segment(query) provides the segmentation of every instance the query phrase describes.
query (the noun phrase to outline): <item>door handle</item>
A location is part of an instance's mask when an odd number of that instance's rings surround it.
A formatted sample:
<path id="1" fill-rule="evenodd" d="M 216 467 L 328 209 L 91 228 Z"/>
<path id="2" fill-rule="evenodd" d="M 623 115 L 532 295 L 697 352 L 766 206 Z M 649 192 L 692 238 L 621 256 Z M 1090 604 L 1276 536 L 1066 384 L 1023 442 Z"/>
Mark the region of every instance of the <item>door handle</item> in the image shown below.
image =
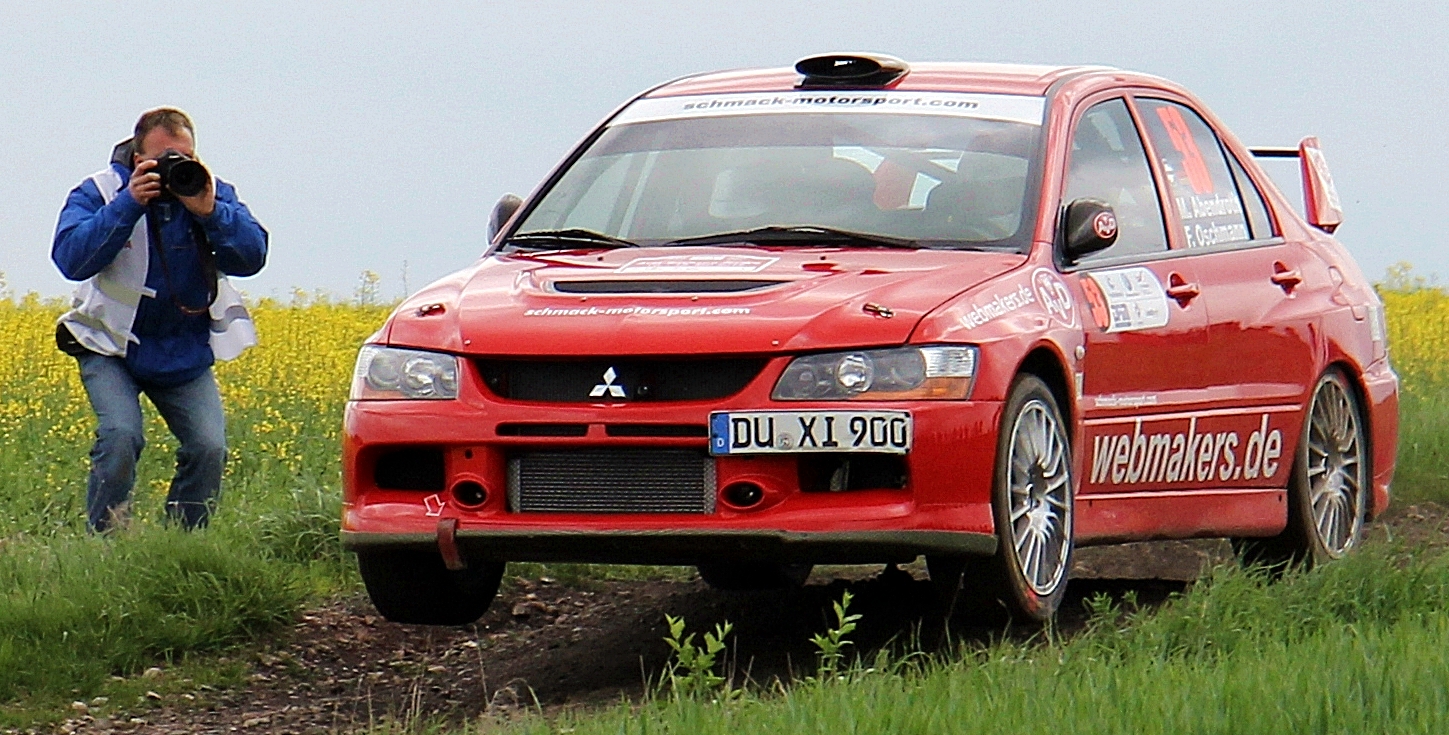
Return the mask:
<path id="1" fill-rule="evenodd" d="M 1270 276 L 1270 280 L 1281 288 L 1287 293 L 1291 293 L 1293 289 L 1303 281 L 1301 274 L 1297 269 L 1292 269 L 1280 261 L 1274 263 L 1274 273 Z"/>
<path id="2" fill-rule="evenodd" d="M 1169 284 L 1165 291 L 1166 295 L 1176 300 L 1181 308 L 1185 308 L 1194 299 L 1201 294 L 1198 284 L 1186 282 L 1178 273 L 1171 273 L 1169 277 Z"/>

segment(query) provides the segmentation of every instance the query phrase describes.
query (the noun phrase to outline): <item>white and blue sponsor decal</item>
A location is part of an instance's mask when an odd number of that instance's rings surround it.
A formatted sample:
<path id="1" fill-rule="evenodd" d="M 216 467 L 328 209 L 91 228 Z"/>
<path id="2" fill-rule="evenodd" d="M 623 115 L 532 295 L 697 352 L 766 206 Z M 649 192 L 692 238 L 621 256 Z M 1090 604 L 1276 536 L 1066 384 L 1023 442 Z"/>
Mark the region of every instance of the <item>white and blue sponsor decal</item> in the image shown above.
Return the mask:
<path id="1" fill-rule="evenodd" d="M 883 91 L 795 91 L 717 94 L 643 98 L 632 103 L 611 121 L 612 125 L 704 117 L 768 114 L 867 113 L 950 116 L 1041 125 L 1045 108 L 1045 98 L 1036 96 L 946 92 Z"/>

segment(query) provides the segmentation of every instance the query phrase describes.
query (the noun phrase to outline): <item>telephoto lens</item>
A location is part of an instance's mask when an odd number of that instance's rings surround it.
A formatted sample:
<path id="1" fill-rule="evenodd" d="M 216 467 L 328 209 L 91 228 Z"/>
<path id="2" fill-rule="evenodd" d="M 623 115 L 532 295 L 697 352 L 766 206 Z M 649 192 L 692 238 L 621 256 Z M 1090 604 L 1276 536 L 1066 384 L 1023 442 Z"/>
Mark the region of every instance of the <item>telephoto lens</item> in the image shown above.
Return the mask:
<path id="1" fill-rule="evenodd" d="M 205 167 L 199 162 L 173 149 L 167 149 L 156 161 L 155 171 L 160 177 L 161 186 L 176 196 L 181 197 L 195 196 L 205 190 L 210 176 Z"/>

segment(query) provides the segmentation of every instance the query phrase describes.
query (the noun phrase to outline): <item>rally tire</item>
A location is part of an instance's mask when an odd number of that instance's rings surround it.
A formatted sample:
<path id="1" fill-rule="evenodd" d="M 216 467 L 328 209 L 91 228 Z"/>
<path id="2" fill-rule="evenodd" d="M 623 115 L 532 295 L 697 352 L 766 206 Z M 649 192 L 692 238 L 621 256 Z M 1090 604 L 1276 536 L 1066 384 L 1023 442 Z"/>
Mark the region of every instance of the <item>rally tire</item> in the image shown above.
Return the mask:
<path id="1" fill-rule="evenodd" d="M 802 587 L 814 567 L 810 564 L 746 563 L 725 563 L 698 564 L 697 570 L 701 578 L 713 589 L 724 591 L 740 591 L 774 589 L 790 589 Z"/>
<path id="2" fill-rule="evenodd" d="M 1343 372 L 1334 367 L 1320 377 L 1313 392 L 1297 448 L 1287 491 L 1287 523 L 1282 533 L 1274 537 L 1233 539 L 1233 546 L 1243 564 L 1262 567 L 1276 574 L 1292 567 L 1310 568 L 1353 552 L 1361 543 L 1369 515 L 1371 484 L 1370 457 L 1362 404 Z"/>
<path id="3" fill-rule="evenodd" d="M 470 624 L 482 616 L 496 596 L 505 566 L 502 562 L 472 562 L 463 570 L 448 570 L 438 552 L 391 549 L 358 550 L 359 569 L 370 598 L 378 612 L 388 620 L 397 623 L 454 626 Z"/>
<path id="4" fill-rule="evenodd" d="M 1065 595 L 1073 551 L 1073 501 L 1072 460 L 1068 428 L 1053 393 L 1040 378 L 1026 373 L 1015 380 L 1003 409 L 997 440 L 996 464 L 993 477 L 992 508 L 997 538 L 997 553 L 988 557 L 928 557 L 928 570 L 939 598 L 949 605 L 952 616 L 985 623 L 1010 622 L 1038 626 L 1052 619 Z"/>

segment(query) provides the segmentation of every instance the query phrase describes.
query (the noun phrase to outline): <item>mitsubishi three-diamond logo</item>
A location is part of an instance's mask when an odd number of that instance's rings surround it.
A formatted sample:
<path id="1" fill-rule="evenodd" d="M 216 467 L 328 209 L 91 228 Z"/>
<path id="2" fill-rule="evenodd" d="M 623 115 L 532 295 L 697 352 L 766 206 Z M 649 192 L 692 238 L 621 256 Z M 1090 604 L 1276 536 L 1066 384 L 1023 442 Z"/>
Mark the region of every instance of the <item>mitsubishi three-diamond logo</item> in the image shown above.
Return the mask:
<path id="1" fill-rule="evenodd" d="M 623 386 L 614 384 L 618 376 L 614 368 L 610 366 L 604 373 L 602 377 L 604 382 L 593 387 L 590 393 L 590 397 L 602 397 L 607 393 L 609 397 L 616 398 L 625 398 L 626 394 Z"/>

